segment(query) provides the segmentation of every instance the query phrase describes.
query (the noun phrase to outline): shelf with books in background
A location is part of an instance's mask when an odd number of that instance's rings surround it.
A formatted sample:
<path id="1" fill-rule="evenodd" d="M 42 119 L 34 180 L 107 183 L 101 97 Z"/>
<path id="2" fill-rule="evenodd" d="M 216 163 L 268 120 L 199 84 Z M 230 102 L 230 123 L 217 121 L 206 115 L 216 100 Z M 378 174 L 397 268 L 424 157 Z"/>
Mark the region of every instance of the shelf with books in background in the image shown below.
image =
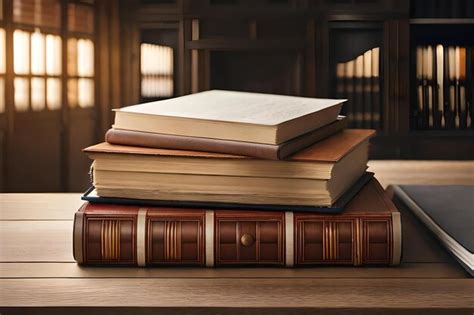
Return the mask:
<path id="1" fill-rule="evenodd" d="M 349 117 L 351 127 L 364 128 L 383 129 L 383 123 L 383 67 L 381 51 L 383 38 L 383 24 L 376 22 L 331 22 L 329 32 L 330 41 L 329 50 L 332 88 L 331 92 L 333 97 L 348 99 L 343 109 L 343 113 Z"/>
<path id="2" fill-rule="evenodd" d="M 451 24 L 448 18 L 436 19 L 415 19 L 411 21 L 411 58 L 410 75 L 412 79 L 411 91 L 410 130 L 424 130 L 428 131 L 435 130 L 448 131 L 450 135 L 456 130 L 463 130 L 468 133 L 473 129 L 474 99 L 474 49 L 474 24 L 464 17 L 460 19 L 456 18 Z M 436 6 L 434 13 L 438 11 L 440 6 Z M 464 132 L 454 133 L 463 136 Z M 453 1 L 453 6 L 457 3 Z"/>
<path id="3" fill-rule="evenodd" d="M 470 0 L 439 0 L 435 1 L 431 0 L 410 0 L 410 15 L 412 18 L 423 19 L 428 19 L 433 18 L 438 19 L 442 18 L 453 19 L 474 18 L 474 1 Z"/>

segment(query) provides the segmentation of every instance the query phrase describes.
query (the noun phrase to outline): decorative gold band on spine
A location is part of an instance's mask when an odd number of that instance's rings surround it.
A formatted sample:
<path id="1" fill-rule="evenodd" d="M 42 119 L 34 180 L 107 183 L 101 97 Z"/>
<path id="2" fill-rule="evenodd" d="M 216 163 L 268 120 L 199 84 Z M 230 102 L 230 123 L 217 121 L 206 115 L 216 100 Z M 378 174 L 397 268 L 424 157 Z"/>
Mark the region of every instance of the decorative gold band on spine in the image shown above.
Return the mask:
<path id="1" fill-rule="evenodd" d="M 215 227 L 214 220 L 214 211 L 212 210 L 207 210 L 205 216 L 205 261 L 206 267 L 213 267 L 214 265 L 214 225 Z"/>
<path id="2" fill-rule="evenodd" d="M 400 264 L 401 258 L 401 248 L 402 243 L 401 232 L 401 220 L 400 213 L 398 212 L 392 212 L 392 258 L 391 263 L 392 265 L 396 265 Z"/>
<path id="3" fill-rule="evenodd" d="M 181 240 L 180 238 L 181 234 L 180 229 L 181 231 L 181 222 L 177 221 L 165 221 L 165 260 L 170 261 L 177 261 L 181 260 Z"/>
<path id="4" fill-rule="evenodd" d="M 293 212 L 289 211 L 285 212 L 285 261 L 286 267 L 293 267 L 294 265 L 294 217 Z"/>
<path id="5" fill-rule="evenodd" d="M 146 266 L 146 253 L 145 249 L 146 243 L 146 224 L 147 208 L 139 208 L 137 219 L 137 228 L 136 243 L 137 265 L 141 267 Z"/>
<path id="6" fill-rule="evenodd" d="M 338 259 L 339 253 L 338 247 L 339 241 L 338 225 L 337 222 L 326 221 L 324 222 L 323 237 L 323 260 L 328 261 L 333 261 Z"/>
<path id="7" fill-rule="evenodd" d="M 103 220 L 101 228 L 101 254 L 102 260 L 108 261 L 119 260 L 120 254 L 120 224 L 119 220 Z"/>
<path id="8" fill-rule="evenodd" d="M 363 240 L 362 233 L 362 223 L 360 219 L 356 219 L 355 222 L 355 236 L 354 240 L 355 244 L 355 251 L 354 266 L 358 266 L 362 265 L 362 238 Z"/>

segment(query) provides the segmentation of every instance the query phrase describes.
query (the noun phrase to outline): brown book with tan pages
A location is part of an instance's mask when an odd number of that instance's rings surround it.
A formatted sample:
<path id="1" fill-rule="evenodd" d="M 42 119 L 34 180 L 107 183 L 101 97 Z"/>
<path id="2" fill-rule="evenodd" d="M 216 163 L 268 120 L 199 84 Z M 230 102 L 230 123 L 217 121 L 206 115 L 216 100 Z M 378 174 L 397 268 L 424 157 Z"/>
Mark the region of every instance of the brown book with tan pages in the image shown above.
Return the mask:
<path id="1" fill-rule="evenodd" d="M 162 149 L 114 145 L 103 143 L 84 149 L 93 161 L 93 183 L 99 196 L 137 199 L 212 202 L 253 204 L 273 204 L 319 206 L 330 206 L 351 187 L 365 172 L 367 167 L 369 138 L 374 134 L 374 130 L 352 130 L 348 129 L 329 137 L 294 155 L 288 160 L 283 161 L 265 160 L 241 156 L 206 152 Z"/>
<path id="2" fill-rule="evenodd" d="M 347 119 L 343 116 L 339 116 L 336 121 L 300 136 L 289 140 L 278 145 L 208 138 L 194 137 L 153 133 L 111 128 L 107 132 L 105 136 L 105 141 L 112 144 L 156 148 L 212 152 L 241 155 L 264 159 L 279 160 L 284 159 L 293 154 L 309 146 L 346 128 L 347 124 Z"/>
<path id="3" fill-rule="evenodd" d="M 206 266 L 247 265 L 296 266 L 327 265 L 396 265 L 400 263 L 401 249 L 401 228 L 400 215 L 378 182 L 374 178 L 352 199 L 342 214 L 333 215 L 301 213 L 289 211 L 256 211 L 164 208 L 85 203 L 75 215 L 73 238 L 74 259 L 81 264 L 153 266 L 174 265 Z"/>

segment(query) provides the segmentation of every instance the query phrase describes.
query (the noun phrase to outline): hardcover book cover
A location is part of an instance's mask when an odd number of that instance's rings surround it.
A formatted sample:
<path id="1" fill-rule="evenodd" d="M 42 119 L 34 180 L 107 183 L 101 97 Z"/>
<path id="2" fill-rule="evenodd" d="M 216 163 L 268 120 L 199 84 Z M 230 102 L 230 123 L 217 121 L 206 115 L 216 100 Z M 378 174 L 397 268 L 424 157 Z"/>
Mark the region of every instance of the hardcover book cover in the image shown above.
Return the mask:
<path id="1" fill-rule="evenodd" d="M 111 144 L 119 145 L 182 150 L 211 152 L 240 155 L 264 159 L 281 160 L 305 148 L 346 128 L 347 124 L 347 119 L 343 116 L 339 116 L 337 120 L 327 125 L 277 145 L 228 140 L 163 134 L 111 128 L 107 132 L 105 136 L 105 141 Z"/>
<path id="2" fill-rule="evenodd" d="M 474 226 L 474 186 L 467 186 L 453 185 L 449 186 L 439 185 L 435 186 L 411 185 L 391 186 L 397 199 L 421 221 L 433 234 L 446 249 L 465 269 L 472 276 L 474 276 L 474 240 L 473 236 Z"/>
<path id="3" fill-rule="evenodd" d="M 376 179 L 372 179 L 349 203 L 342 214 L 321 214 L 285 211 L 276 208 L 272 211 L 214 210 L 207 207 L 197 209 L 85 203 L 75 215 L 73 245 L 75 260 L 81 264 L 153 266 L 168 265 L 215 266 L 234 266 L 257 265 L 281 266 L 340 265 L 396 265 L 400 263 L 401 251 L 401 226 L 400 215 Z"/>

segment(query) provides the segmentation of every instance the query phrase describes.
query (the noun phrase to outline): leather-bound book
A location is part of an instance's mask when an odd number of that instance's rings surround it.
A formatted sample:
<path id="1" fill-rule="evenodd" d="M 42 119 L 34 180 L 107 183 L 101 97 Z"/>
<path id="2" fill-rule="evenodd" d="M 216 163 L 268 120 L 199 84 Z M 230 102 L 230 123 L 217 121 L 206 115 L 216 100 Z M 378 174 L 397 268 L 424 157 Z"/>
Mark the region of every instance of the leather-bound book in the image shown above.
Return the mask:
<path id="1" fill-rule="evenodd" d="M 424 48 L 421 46 L 417 46 L 416 51 L 416 70 L 417 102 L 417 109 L 415 113 L 416 119 L 416 124 L 417 128 L 423 128 L 423 123 L 424 101 L 424 97 L 425 93 L 424 92 L 425 88 L 424 79 Z"/>
<path id="2" fill-rule="evenodd" d="M 459 121 L 460 119 L 459 125 L 461 129 L 465 129 L 467 126 L 467 120 L 468 114 L 467 115 L 466 83 L 466 47 L 460 47 L 459 50 Z"/>
<path id="3" fill-rule="evenodd" d="M 345 68 L 345 82 L 344 84 L 347 101 L 344 105 L 345 109 L 345 113 L 349 120 L 349 125 L 354 127 L 354 113 L 354 87 L 355 89 L 354 83 L 354 79 L 355 61 L 351 60 L 345 63 L 344 62 Z"/>
<path id="4" fill-rule="evenodd" d="M 364 68 L 364 58 L 362 54 L 355 59 L 354 88 L 354 126 L 357 128 L 362 128 L 364 124 L 363 125 L 364 117 L 364 95 L 363 90 L 364 82 L 363 78 Z"/>
<path id="5" fill-rule="evenodd" d="M 429 125 L 430 101 L 430 83 L 429 79 L 430 65 L 430 55 L 429 46 L 424 46 L 423 49 L 423 70 L 422 68 L 423 74 L 423 104 L 422 123 L 423 129 L 428 129 Z"/>
<path id="6" fill-rule="evenodd" d="M 371 99 L 372 101 L 372 127 L 375 129 L 380 129 L 382 125 L 382 119 L 381 96 L 380 71 L 380 47 L 376 47 L 372 49 L 372 85 L 371 89 L 372 95 Z"/>
<path id="7" fill-rule="evenodd" d="M 211 152 L 241 155 L 263 159 L 278 160 L 284 159 L 293 154 L 301 150 L 346 128 L 347 124 L 347 119 L 343 116 L 339 116 L 336 121 L 327 125 L 277 145 L 229 140 L 162 134 L 110 128 L 105 135 L 105 141 L 111 144 L 143 147 Z"/>
<path id="8" fill-rule="evenodd" d="M 448 66 L 449 70 L 448 74 L 449 80 L 449 107 L 450 121 L 449 127 L 452 129 L 456 128 L 457 103 L 456 102 L 456 54 L 454 46 L 449 46 L 448 51 Z"/>
<path id="9" fill-rule="evenodd" d="M 194 209 L 177 209 L 85 203 L 75 215 L 73 237 L 74 258 L 79 264 L 154 266 L 166 265 L 219 266 L 267 265 L 274 266 L 349 265 L 396 265 L 400 263 L 401 249 L 401 226 L 400 215 L 378 182 L 374 178 L 353 199 L 342 214 L 328 215 L 278 211 L 262 212 L 255 211 Z"/>
<path id="10" fill-rule="evenodd" d="M 426 113 L 428 118 L 428 126 L 431 130 L 432 129 L 434 124 L 433 117 L 434 98 L 433 95 L 433 74 L 434 60 L 434 56 L 433 47 L 429 45 L 426 50 L 427 56 L 426 64 L 427 66 L 426 78 L 427 84 L 427 94 L 428 112 Z"/>
<path id="11" fill-rule="evenodd" d="M 372 128 L 372 115 L 373 111 L 372 92 L 371 93 L 372 87 L 372 68 L 373 64 L 372 55 L 372 50 L 367 50 L 363 55 L 363 124 L 364 128 Z"/>
<path id="12" fill-rule="evenodd" d="M 436 88 L 437 109 L 435 112 L 435 125 L 439 128 L 445 128 L 444 109 L 444 54 L 444 50 L 443 45 L 436 45 L 436 82 L 437 90 Z"/>
<path id="13" fill-rule="evenodd" d="M 460 103 L 460 73 L 461 55 L 461 51 L 459 46 L 456 46 L 454 52 L 455 50 L 455 62 L 454 60 L 455 69 L 454 74 L 455 72 L 455 114 L 456 112 L 455 121 L 455 125 L 456 129 L 460 129 L 460 116 L 461 112 Z"/>
<path id="14" fill-rule="evenodd" d="M 343 99 L 345 96 L 344 80 L 345 74 L 345 63 L 337 63 L 336 68 L 336 83 L 335 81 L 336 89 L 336 97 L 339 98 Z"/>
<path id="15" fill-rule="evenodd" d="M 474 69 L 473 68 L 474 55 L 472 47 L 468 47 L 466 51 L 466 93 L 467 113 L 468 111 L 467 118 L 467 128 L 471 128 L 474 117 L 473 118 L 474 108 L 474 91 L 473 84 L 474 86 L 473 73 Z M 474 8 L 474 3 L 473 6 Z"/>

